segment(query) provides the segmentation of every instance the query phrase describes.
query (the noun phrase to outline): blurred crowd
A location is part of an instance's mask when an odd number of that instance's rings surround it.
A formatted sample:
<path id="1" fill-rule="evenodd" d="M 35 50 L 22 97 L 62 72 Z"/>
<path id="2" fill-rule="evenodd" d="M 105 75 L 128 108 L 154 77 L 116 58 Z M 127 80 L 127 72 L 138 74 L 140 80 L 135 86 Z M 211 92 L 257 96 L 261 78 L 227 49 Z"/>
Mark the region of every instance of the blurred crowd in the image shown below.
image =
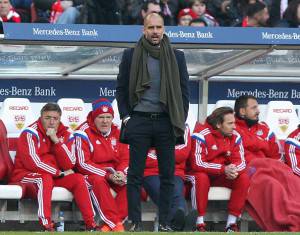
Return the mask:
<path id="1" fill-rule="evenodd" d="M 143 23 L 143 17 L 150 12 L 158 12 L 165 18 L 165 25 L 170 25 L 210 27 L 226 26 L 239 27 L 299 27 L 300 23 L 300 0 L 108 0 L 9 0 L 0 0 L 0 20 L 3 22 L 18 22 L 53 23 L 63 24 L 68 23 L 95 24 L 120 24 L 127 25 Z"/>

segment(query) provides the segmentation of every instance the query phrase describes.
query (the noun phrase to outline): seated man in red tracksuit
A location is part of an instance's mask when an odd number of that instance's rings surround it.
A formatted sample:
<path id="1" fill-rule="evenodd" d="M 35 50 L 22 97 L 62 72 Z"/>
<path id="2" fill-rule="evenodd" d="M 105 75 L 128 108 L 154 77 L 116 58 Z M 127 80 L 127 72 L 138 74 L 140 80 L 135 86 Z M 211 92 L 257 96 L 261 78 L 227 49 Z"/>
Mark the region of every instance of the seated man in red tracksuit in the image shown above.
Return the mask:
<path id="1" fill-rule="evenodd" d="M 260 113 L 256 97 L 249 95 L 243 95 L 236 99 L 234 108 L 236 120 L 236 130 L 241 136 L 243 141 L 243 145 L 245 150 L 245 158 L 248 165 L 253 159 L 258 158 L 271 158 L 276 160 L 280 160 L 281 158 L 278 142 L 274 133 L 270 129 L 267 124 L 263 122 L 259 122 L 259 115 Z"/>
<path id="2" fill-rule="evenodd" d="M 87 176 L 87 180 L 90 185 L 90 193 L 99 214 L 104 223 L 100 231 L 106 232 L 111 231 L 120 232 L 124 231 L 123 221 L 127 216 L 126 177 L 129 155 L 128 146 L 119 142 L 119 138 L 120 132 L 116 125 L 112 123 L 114 112 L 111 103 L 106 99 L 101 98 L 92 103 L 92 110 L 88 115 L 86 122 L 83 123 L 74 134 L 76 145 L 77 169 L 79 172 Z M 118 195 L 114 198 L 111 193 L 112 188 Z"/>
<path id="3" fill-rule="evenodd" d="M 213 111 L 211 115 L 207 117 L 205 125 L 200 124 L 196 125 L 192 138 L 192 148 L 189 163 L 190 170 L 187 178 L 192 184 L 192 206 L 198 210 L 197 227 L 198 231 L 205 231 L 205 225 L 204 220 L 208 199 L 208 194 L 210 186 L 221 186 L 230 188 L 232 190 L 230 199 L 228 205 L 228 209 L 229 213 L 226 226 L 225 231 L 238 231 L 236 221 L 241 214 L 244 207 L 249 185 L 249 180 L 248 176 L 245 172 L 246 163 L 244 157 L 244 151 L 240 135 L 234 130 L 235 126 L 235 122 L 234 113 L 232 109 L 228 107 L 222 107 Z"/>
<path id="4" fill-rule="evenodd" d="M 184 139 L 185 137 L 185 144 L 175 146 L 175 174 L 174 181 L 175 185 L 174 190 L 173 199 L 169 216 L 168 217 L 168 222 L 172 229 L 176 231 L 188 230 L 192 230 L 192 228 L 189 228 L 190 220 L 194 220 L 191 215 L 185 218 L 185 216 L 187 209 L 186 203 L 184 195 L 184 189 L 185 173 L 186 161 L 189 156 L 191 148 L 190 130 L 187 124 L 186 125 Z M 153 201 L 158 207 L 159 204 L 160 182 L 158 168 L 158 164 L 157 157 L 155 149 L 152 149 L 148 152 L 144 174 L 143 186 L 145 190 Z M 193 227 L 195 220 L 190 226 Z"/>
<path id="5" fill-rule="evenodd" d="M 61 114 L 61 109 L 57 104 L 47 103 L 41 110 L 41 117 L 22 132 L 18 140 L 17 151 L 15 161 L 15 167 L 10 181 L 14 183 L 20 182 L 26 184 L 33 184 L 36 189 L 33 194 L 28 196 L 37 198 L 38 202 L 38 214 L 39 220 L 45 230 L 50 231 L 54 231 L 54 225 L 51 221 L 51 202 L 52 190 L 54 186 L 64 187 L 73 193 L 76 202 L 81 212 L 86 225 L 86 229 L 91 230 L 96 230 L 96 224 L 94 220 L 94 213 L 88 189 L 83 175 L 74 172 L 73 169 L 76 161 L 75 154 L 74 138 L 70 131 L 60 122 Z"/>
<path id="6" fill-rule="evenodd" d="M 287 165 L 289 165 L 292 169 L 295 175 L 300 176 L 300 131 L 300 124 L 297 129 L 292 132 L 285 141 L 285 158 Z"/>

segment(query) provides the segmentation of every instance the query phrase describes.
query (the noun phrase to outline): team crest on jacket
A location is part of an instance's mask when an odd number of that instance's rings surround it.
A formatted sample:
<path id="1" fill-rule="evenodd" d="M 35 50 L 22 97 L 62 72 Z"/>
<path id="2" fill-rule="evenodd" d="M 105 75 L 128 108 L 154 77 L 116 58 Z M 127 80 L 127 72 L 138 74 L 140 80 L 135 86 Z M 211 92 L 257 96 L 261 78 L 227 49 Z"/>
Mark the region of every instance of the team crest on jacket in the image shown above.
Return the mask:
<path id="1" fill-rule="evenodd" d="M 111 140 L 111 144 L 114 148 L 116 146 L 117 142 L 116 138 L 112 138 Z"/>
<path id="2" fill-rule="evenodd" d="M 98 140 L 96 140 L 96 144 L 98 144 L 98 145 L 102 143 Z"/>
<path id="3" fill-rule="evenodd" d="M 219 148 L 215 145 L 214 145 L 210 148 L 213 150 L 217 150 Z"/>
<path id="4" fill-rule="evenodd" d="M 257 131 L 256 134 L 258 136 L 262 136 L 263 135 L 263 131 L 261 129 Z"/>
<path id="5" fill-rule="evenodd" d="M 113 150 L 117 152 L 117 147 L 116 149 L 117 145 L 117 139 L 113 137 L 112 139 L 111 137 L 110 143 Z"/>

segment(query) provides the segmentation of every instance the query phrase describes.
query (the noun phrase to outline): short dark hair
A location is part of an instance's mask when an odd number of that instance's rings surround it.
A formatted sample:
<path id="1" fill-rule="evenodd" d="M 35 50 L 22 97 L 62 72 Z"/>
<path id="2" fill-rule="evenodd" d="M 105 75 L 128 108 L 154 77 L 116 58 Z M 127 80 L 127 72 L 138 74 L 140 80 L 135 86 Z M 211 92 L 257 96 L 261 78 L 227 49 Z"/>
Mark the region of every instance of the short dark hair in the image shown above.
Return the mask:
<path id="1" fill-rule="evenodd" d="M 206 120 L 208 124 L 209 124 L 214 128 L 212 129 L 217 129 L 217 125 L 220 124 L 222 124 L 224 121 L 224 116 L 228 114 L 234 114 L 234 110 L 230 107 L 222 107 L 215 109 L 207 118 Z"/>
<path id="2" fill-rule="evenodd" d="M 250 99 L 257 100 L 257 98 L 255 96 L 251 95 L 243 95 L 239 97 L 238 97 L 235 102 L 234 109 L 236 115 L 239 116 L 240 116 L 240 109 L 242 108 L 246 108 L 248 103 L 249 98 Z"/>
<path id="3" fill-rule="evenodd" d="M 144 10 L 146 13 L 148 11 L 148 7 L 150 3 L 151 3 L 155 5 L 160 5 L 159 2 L 160 1 L 154 0 L 146 0 L 148 1 L 144 1 L 143 6 L 142 4 L 141 10 Z"/>
<path id="4" fill-rule="evenodd" d="M 265 8 L 267 7 L 265 3 L 259 1 L 255 1 L 257 2 L 248 5 L 246 10 L 246 14 L 248 17 L 252 17 L 257 13 L 261 11 Z"/>
<path id="5" fill-rule="evenodd" d="M 298 15 L 297 14 L 297 10 L 300 4 L 300 0 L 294 0 L 289 2 L 288 6 L 283 15 L 283 19 L 285 19 L 294 27 L 298 27 L 299 23 Z"/>
<path id="6" fill-rule="evenodd" d="M 61 116 L 62 112 L 62 111 L 58 104 L 54 103 L 47 103 L 47 104 L 43 106 L 40 112 L 41 116 L 44 112 L 51 111 L 55 111 L 59 113 Z"/>
<path id="7" fill-rule="evenodd" d="M 189 8 L 193 8 L 191 7 L 197 2 L 203 3 L 203 4 L 207 5 L 207 0 L 189 0 Z"/>

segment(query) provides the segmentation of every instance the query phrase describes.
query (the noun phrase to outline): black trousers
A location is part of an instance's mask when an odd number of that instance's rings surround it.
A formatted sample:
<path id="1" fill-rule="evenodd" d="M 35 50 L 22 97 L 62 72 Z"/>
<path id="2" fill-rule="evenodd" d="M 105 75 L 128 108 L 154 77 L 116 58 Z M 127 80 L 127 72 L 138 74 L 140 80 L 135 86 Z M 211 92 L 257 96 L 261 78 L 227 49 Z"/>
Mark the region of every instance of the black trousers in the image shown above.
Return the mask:
<path id="1" fill-rule="evenodd" d="M 171 205 L 173 195 L 174 185 L 175 149 L 175 138 L 172 126 L 168 116 L 144 115 L 140 113 L 134 113 L 131 117 L 126 126 L 126 134 L 130 147 L 130 154 L 129 167 L 127 177 L 127 188 L 128 210 L 128 219 L 134 222 L 141 222 L 141 208 L 140 193 L 143 182 L 143 176 L 147 154 L 150 147 L 155 147 L 157 154 L 160 178 L 160 183 L 159 216 L 159 223 L 164 225 L 166 224 Z"/>

